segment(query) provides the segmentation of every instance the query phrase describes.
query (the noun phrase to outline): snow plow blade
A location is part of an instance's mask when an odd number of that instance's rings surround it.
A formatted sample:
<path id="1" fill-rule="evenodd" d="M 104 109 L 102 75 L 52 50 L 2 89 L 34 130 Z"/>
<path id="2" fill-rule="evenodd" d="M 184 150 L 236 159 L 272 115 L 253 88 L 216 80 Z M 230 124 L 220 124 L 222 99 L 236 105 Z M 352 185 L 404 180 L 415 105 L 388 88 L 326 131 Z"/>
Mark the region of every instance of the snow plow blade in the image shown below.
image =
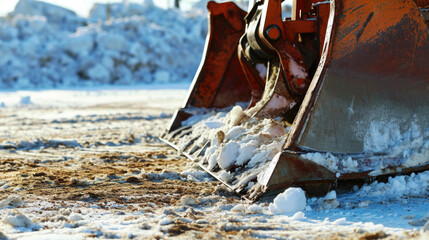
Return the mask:
<path id="1" fill-rule="evenodd" d="M 322 195 L 344 180 L 369 179 L 379 176 L 411 173 L 429 169 L 429 62 L 429 40 L 428 17 L 429 1 L 397 0 L 334 0 L 328 1 L 296 0 L 291 19 L 281 20 L 280 1 L 257 1 L 245 18 L 247 26 L 243 36 L 238 43 L 238 59 L 250 93 L 247 97 L 248 107 L 242 111 L 236 107 L 222 110 L 213 105 L 195 106 L 191 103 L 195 95 L 190 94 L 186 105 L 181 109 L 183 118 L 175 116 L 172 126 L 163 139 L 234 190 L 253 202 L 265 193 L 300 185 L 309 195 Z M 262 62 L 267 70 L 262 89 L 256 64 Z"/>

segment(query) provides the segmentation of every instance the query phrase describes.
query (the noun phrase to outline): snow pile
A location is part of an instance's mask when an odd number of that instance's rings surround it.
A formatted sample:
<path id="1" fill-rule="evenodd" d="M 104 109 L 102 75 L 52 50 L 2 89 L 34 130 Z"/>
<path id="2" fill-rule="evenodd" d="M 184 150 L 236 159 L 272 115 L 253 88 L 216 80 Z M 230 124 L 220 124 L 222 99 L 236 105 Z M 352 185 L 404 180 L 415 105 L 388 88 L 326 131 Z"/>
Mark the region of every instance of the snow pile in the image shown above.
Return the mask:
<path id="1" fill-rule="evenodd" d="M 0 20 L 0 50 L 2 54 L 0 61 L 0 88 L 34 88 L 105 85 L 106 84 L 127 84 L 138 83 L 190 81 L 198 66 L 202 53 L 207 29 L 206 16 L 200 15 L 191 15 L 175 10 L 164 10 L 149 4 L 96 4 L 88 19 L 78 17 L 74 12 L 46 3 L 33 0 L 21 0 L 14 11 L 6 18 Z"/>
<path id="2" fill-rule="evenodd" d="M 85 19 L 77 16 L 76 13 L 70 10 L 44 2 L 32 0 L 20 0 L 17 4 L 13 12 L 10 16 L 24 15 L 29 16 L 42 16 L 46 18 L 46 21 L 50 23 L 56 29 L 54 30 L 66 29 L 69 31 L 73 31 L 77 27 L 81 26 L 85 24 Z"/>
<path id="3" fill-rule="evenodd" d="M 287 188 L 283 193 L 279 194 L 269 206 L 269 210 L 270 210 L 272 214 L 288 213 L 293 212 L 297 212 L 305 209 L 306 207 L 306 199 L 305 192 L 300 188 Z"/>
<path id="4" fill-rule="evenodd" d="M 421 196 L 428 193 L 429 185 L 429 171 L 425 171 L 417 174 L 413 173 L 410 175 L 405 175 L 393 177 L 389 177 L 388 182 L 384 183 L 375 181 L 368 185 L 364 185 L 357 193 L 358 196 L 368 196 L 385 197 L 389 197 L 414 196 Z"/>

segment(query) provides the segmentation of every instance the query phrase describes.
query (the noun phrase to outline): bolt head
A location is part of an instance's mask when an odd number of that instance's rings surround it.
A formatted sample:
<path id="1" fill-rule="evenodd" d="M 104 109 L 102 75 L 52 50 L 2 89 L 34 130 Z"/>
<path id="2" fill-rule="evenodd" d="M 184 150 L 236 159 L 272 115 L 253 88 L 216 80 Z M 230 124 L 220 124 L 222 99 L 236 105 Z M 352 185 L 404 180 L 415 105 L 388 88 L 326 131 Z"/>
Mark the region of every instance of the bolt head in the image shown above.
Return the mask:
<path id="1" fill-rule="evenodd" d="M 272 41 L 276 41 L 280 39 L 281 37 L 281 32 L 280 28 L 276 25 L 269 25 L 265 30 L 265 36 L 268 40 Z"/>

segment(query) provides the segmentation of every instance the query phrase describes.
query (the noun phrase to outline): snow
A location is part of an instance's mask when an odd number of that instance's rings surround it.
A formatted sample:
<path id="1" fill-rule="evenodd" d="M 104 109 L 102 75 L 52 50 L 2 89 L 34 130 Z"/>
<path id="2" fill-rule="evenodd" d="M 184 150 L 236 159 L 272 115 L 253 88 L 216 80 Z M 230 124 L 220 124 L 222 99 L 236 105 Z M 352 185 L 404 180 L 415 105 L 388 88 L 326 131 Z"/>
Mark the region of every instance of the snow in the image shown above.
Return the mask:
<path id="1" fill-rule="evenodd" d="M 136 205 L 119 204 L 107 201 L 103 208 L 90 202 L 48 202 L 42 198 L 37 201 L 28 201 L 28 196 L 7 197 L 1 200 L 0 215 L 2 221 L 7 217 L 7 223 L 0 226 L 0 232 L 12 239 L 66 239 L 82 239 L 90 234 L 102 238 L 135 236 L 141 238 L 159 236 L 168 237 L 167 229 L 179 222 L 215 227 L 217 231 L 232 230 L 255 231 L 253 236 L 282 238 L 291 237 L 310 237 L 321 232 L 339 232 L 349 234 L 355 231 L 372 232 L 380 231 L 393 236 L 405 236 L 423 231 L 429 212 L 428 198 L 429 170 L 423 173 L 392 177 L 385 182 L 374 182 L 355 187 L 351 190 L 330 192 L 323 198 L 307 198 L 301 189 L 289 189 L 275 198 L 255 203 L 248 203 L 237 199 L 233 201 L 222 196 L 226 191 L 215 191 L 212 195 L 196 198 L 184 195 L 176 205 L 164 206 L 154 204 L 141 209 Z M 27 110 L 38 109 L 45 109 L 46 115 L 33 117 L 61 123 L 80 115 L 80 119 L 85 120 L 89 115 L 93 119 L 103 119 L 94 115 L 113 110 L 70 112 L 52 114 L 49 109 L 67 109 L 67 107 L 99 105 L 124 101 L 147 103 L 151 106 L 166 107 L 172 111 L 179 106 L 180 101 L 172 107 L 171 95 L 179 99 L 186 96 L 186 90 L 159 90 L 159 86 L 152 89 L 101 89 L 29 91 L 24 93 L 19 91 L 0 92 L 0 99 L 5 99 L 7 107 L 4 111 L 12 111 L 19 119 L 26 116 L 24 112 L 27 108 L 19 104 L 21 96 L 29 96 L 34 104 Z M 235 135 L 234 140 L 222 140 L 220 144 L 235 142 L 242 148 L 246 143 L 256 147 L 265 146 L 259 150 L 275 156 L 277 152 L 268 149 L 273 138 L 267 132 L 275 133 L 280 129 L 287 129 L 276 122 L 267 121 L 263 126 L 251 121 L 246 125 L 244 134 Z M 178 172 L 173 170 L 156 173 L 143 170 L 123 176 L 115 175 L 119 182 L 130 176 L 146 175 L 156 181 L 166 180 L 185 182 L 190 181 L 215 181 L 200 169 L 191 168 Z M 48 139 L 44 142 L 24 140 L 26 148 L 19 149 L 17 141 L 4 141 L 2 146 L 15 146 L 17 151 L 27 152 L 25 149 L 46 148 L 54 143 L 66 143 L 81 144 L 78 137 L 74 139 Z M 201 123 L 203 130 L 217 132 L 229 126 L 230 122 L 224 119 L 228 114 L 217 114 L 211 115 L 212 121 L 225 123 L 220 128 L 212 129 Z M 48 211 L 53 206 L 61 207 L 59 211 Z M 223 171 L 232 175 L 231 180 L 234 181 L 234 172 Z M 279 149 L 283 140 L 274 138 L 279 144 Z M 131 206 L 137 207 L 132 211 L 127 210 Z M 9 213 L 15 209 L 19 210 L 21 214 L 15 212 Z M 36 219 L 48 219 L 42 223 Z M 92 180 L 86 180 L 88 184 L 93 184 Z M 258 174 L 251 170 L 255 178 Z M 110 176 L 100 176 L 101 180 Z M 23 226 L 14 228 L 12 224 Z M 5 182 L 0 185 L 5 186 L 9 182 Z M 140 144 L 135 148 L 143 148 Z"/>
<path id="2" fill-rule="evenodd" d="M 385 173 L 387 166 L 395 166 L 404 168 L 421 166 L 427 164 L 429 157 L 429 129 L 425 128 L 420 124 L 415 121 L 411 122 L 408 127 L 404 127 L 398 119 L 391 119 L 387 121 L 372 121 L 370 125 L 369 130 L 364 137 L 364 150 L 363 155 L 353 156 L 345 156 L 328 152 L 324 153 L 318 152 L 311 152 L 302 154 L 302 157 L 313 161 L 325 167 L 338 174 L 354 172 L 360 172 L 371 171 L 368 175 L 375 176 Z M 373 158 L 371 164 L 363 164 L 364 158 Z M 378 154 L 386 155 L 381 158 L 373 157 Z M 394 158 L 396 162 L 392 162 Z M 357 161 L 361 161 L 360 165 Z"/>
<path id="3" fill-rule="evenodd" d="M 340 205 L 339 201 L 337 199 L 337 195 L 335 191 L 330 191 L 325 197 L 321 198 L 317 201 L 318 209 L 323 210 L 335 209 L 336 208 Z"/>
<path id="4" fill-rule="evenodd" d="M 300 188 L 287 188 L 283 193 L 279 194 L 269 206 L 269 209 L 272 214 L 288 213 L 300 211 L 305 209 L 306 207 L 306 199 L 305 192 Z"/>
<path id="5" fill-rule="evenodd" d="M 309 76 L 308 75 L 304 68 L 297 63 L 292 57 L 288 55 L 290 61 L 289 64 L 289 70 L 291 74 L 294 78 L 305 79 Z M 306 86 L 298 86 L 303 88 Z"/>
<path id="6" fill-rule="evenodd" d="M 0 62 L 0 87 L 18 89 L 87 86 L 113 84 L 118 85 L 142 83 L 190 82 L 199 64 L 207 31 L 206 15 L 161 9 L 149 4 L 124 3 L 108 4 L 96 4 L 88 18 L 81 18 L 71 11 L 48 3 L 31 0 L 21 0 L 7 18 L 0 19 L 0 51 L 2 55 Z M 106 7 L 110 7 L 110 17 L 106 15 Z"/>
<path id="7" fill-rule="evenodd" d="M 194 198 L 190 196 L 184 196 L 181 198 L 181 202 L 180 204 L 184 206 L 190 206 L 195 205 L 197 204 L 197 200 Z"/>
<path id="8" fill-rule="evenodd" d="M 292 217 L 293 220 L 303 220 L 307 217 L 305 217 L 305 213 L 301 211 L 299 211 L 295 213 Z"/>
<path id="9" fill-rule="evenodd" d="M 3 219 L 3 223 L 11 225 L 12 227 L 31 228 L 37 228 L 37 226 L 26 216 L 17 210 L 10 210 Z"/>
<path id="10" fill-rule="evenodd" d="M 9 196 L 9 197 L 1 201 L 0 202 L 0 208 L 15 207 L 19 206 L 23 204 L 22 198 L 19 196 L 18 196 L 12 195 L 14 196 Z"/>
<path id="11" fill-rule="evenodd" d="M 173 220 L 169 217 L 168 216 L 164 218 L 159 221 L 159 224 L 162 225 L 168 225 L 173 223 Z"/>
<path id="12" fill-rule="evenodd" d="M 417 174 L 413 173 L 410 175 L 399 176 L 393 177 L 389 177 L 388 182 L 384 183 L 380 183 L 376 181 L 370 184 L 365 186 L 360 189 L 357 194 L 361 195 L 376 196 L 389 196 L 393 197 L 408 196 L 420 196 L 428 193 L 429 185 L 429 171 L 428 171 Z"/>
<path id="13" fill-rule="evenodd" d="M 239 104 L 232 108 L 228 108 L 220 110 L 203 110 L 203 112 L 196 112 L 194 116 L 186 120 L 183 124 L 185 125 L 192 126 L 192 134 L 181 137 L 178 141 L 177 146 L 182 147 L 187 146 L 190 139 L 199 138 L 194 144 L 200 148 L 206 147 L 204 155 L 199 161 L 209 169 L 212 170 L 220 169 L 216 174 L 220 179 L 238 188 L 251 188 L 256 182 L 259 175 L 264 174 L 264 170 L 269 166 L 271 160 L 281 149 L 286 136 L 287 128 L 282 122 L 270 119 L 266 119 L 261 121 L 248 117 L 244 112 L 242 106 Z M 214 122 L 218 123 L 216 129 L 210 126 Z"/>
<path id="14" fill-rule="evenodd" d="M 222 170 L 220 174 L 219 173 L 220 179 L 221 179 L 225 182 L 229 182 L 231 178 L 231 175 L 228 171 Z"/>
<path id="15" fill-rule="evenodd" d="M 79 221 L 84 220 L 84 219 L 81 214 L 75 213 L 71 213 L 69 216 L 69 220 L 72 221 Z"/>
<path id="16" fill-rule="evenodd" d="M 234 164 L 237 157 L 238 152 L 240 145 L 235 142 L 230 142 L 224 145 L 221 145 L 220 152 L 218 159 L 218 163 L 221 168 L 227 170 L 229 170 Z"/>

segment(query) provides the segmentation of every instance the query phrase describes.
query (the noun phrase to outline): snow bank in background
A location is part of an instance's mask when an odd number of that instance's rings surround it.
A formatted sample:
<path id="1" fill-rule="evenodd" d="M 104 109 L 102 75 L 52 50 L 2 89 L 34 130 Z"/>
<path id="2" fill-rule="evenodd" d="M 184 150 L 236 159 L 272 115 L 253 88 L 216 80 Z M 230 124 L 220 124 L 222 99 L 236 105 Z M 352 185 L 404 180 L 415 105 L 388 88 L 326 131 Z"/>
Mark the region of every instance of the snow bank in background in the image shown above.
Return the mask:
<path id="1" fill-rule="evenodd" d="M 164 10 L 147 3 L 143 4 L 96 4 L 93 9 L 88 19 L 78 17 L 74 12 L 47 3 L 31 0 L 21 0 L 17 5 L 15 11 L 10 13 L 8 17 L 0 20 L 0 51 L 2 56 L 0 60 L 0 88 L 41 88 L 83 86 L 161 82 L 191 81 L 200 61 L 202 53 L 207 30 L 206 15 L 191 15 L 175 10 Z"/>
<path id="2" fill-rule="evenodd" d="M 283 193 L 279 194 L 269 206 L 269 210 L 274 214 L 285 213 L 295 212 L 303 210 L 306 208 L 306 199 L 305 192 L 300 188 L 287 188 Z"/>

